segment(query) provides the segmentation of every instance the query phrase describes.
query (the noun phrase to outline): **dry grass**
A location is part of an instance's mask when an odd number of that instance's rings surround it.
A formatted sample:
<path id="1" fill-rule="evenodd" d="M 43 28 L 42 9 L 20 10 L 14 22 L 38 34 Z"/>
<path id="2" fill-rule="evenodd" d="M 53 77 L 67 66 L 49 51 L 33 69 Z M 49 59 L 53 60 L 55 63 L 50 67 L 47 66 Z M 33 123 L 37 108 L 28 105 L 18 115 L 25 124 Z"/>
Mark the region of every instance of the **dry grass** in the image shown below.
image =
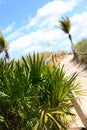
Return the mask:
<path id="1" fill-rule="evenodd" d="M 54 66 L 55 66 L 61 63 L 61 62 L 66 56 L 70 54 L 70 53 L 63 51 L 57 51 L 59 52 L 54 52 L 50 54 L 50 56 L 45 59 L 46 64 L 48 64 Z"/>

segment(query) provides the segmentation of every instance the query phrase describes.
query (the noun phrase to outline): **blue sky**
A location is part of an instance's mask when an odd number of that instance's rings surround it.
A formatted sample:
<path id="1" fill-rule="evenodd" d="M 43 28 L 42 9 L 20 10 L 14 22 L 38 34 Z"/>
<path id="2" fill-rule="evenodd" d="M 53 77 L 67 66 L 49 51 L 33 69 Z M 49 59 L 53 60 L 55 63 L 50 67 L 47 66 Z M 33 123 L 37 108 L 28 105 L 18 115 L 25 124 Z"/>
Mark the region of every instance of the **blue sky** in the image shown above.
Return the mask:
<path id="1" fill-rule="evenodd" d="M 13 59 L 13 58 L 17 59 L 30 53 L 36 52 L 49 51 L 55 51 L 62 50 L 71 51 L 71 47 L 70 42 L 68 39 L 67 35 L 62 32 L 59 27 L 58 21 L 63 15 L 63 17 L 67 17 L 68 16 L 71 20 L 71 32 L 73 39 L 74 43 L 84 38 L 87 38 L 87 1 L 85 0 L 13 0 L 15 1 L 9 0 L 0 0 L 0 29 L 1 29 L 4 36 L 8 42 L 9 46 L 9 50 L 10 58 Z"/>

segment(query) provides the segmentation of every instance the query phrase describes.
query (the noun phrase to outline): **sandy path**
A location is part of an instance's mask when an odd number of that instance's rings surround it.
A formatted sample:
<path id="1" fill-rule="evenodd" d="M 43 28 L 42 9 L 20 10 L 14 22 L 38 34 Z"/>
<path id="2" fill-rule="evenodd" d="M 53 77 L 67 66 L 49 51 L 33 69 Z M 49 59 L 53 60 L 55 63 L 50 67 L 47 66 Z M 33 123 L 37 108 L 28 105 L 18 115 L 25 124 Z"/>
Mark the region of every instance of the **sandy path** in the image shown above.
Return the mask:
<path id="1" fill-rule="evenodd" d="M 68 55 L 67 57 L 62 60 L 60 64 L 63 65 L 64 65 L 66 72 L 66 73 L 68 76 L 71 75 L 76 72 L 78 73 L 77 80 L 80 84 L 81 85 L 81 89 L 86 93 L 82 95 L 84 95 L 85 96 L 80 95 L 79 100 L 80 100 L 80 104 L 82 108 L 86 115 L 87 115 L 87 68 L 86 70 L 84 65 L 76 64 L 76 63 L 71 61 L 73 57 L 72 55 Z M 71 127 L 84 127 L 79 117 L 80 116 L 76 116 L 76 120 L 74 124 L 73 122 L 71 125 Z M 76 114 L 75 110 L 74 111 Z M 78 130 L 77 128 L 76 130 Z"/>

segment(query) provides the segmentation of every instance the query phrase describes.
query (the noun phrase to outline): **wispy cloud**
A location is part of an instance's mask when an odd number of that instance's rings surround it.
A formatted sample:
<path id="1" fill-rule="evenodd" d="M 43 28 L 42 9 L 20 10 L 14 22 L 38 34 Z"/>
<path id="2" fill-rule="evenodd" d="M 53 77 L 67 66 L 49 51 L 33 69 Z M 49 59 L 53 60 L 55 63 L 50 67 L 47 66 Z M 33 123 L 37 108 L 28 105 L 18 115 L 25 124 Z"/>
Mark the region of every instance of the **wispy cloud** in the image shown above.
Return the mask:
<path id="1" fill-rule="evenodd" d="M 11 24 L 7 26 L 4 30 L 2 30 L 5 35 L 11 33 L 12 33 L 15 23 L 16 22 L 12 22 Z"/>
<path id="2" fill-rule="evenodd" d="M 12 41 L 13 41 L 20 38 L 23 34 L 24 36 L 24 27 L 22 27 L 18 28 L 18 29 L 13 31 L 9 34 L 6 36 L 6 38 L 9 42 Z"/>

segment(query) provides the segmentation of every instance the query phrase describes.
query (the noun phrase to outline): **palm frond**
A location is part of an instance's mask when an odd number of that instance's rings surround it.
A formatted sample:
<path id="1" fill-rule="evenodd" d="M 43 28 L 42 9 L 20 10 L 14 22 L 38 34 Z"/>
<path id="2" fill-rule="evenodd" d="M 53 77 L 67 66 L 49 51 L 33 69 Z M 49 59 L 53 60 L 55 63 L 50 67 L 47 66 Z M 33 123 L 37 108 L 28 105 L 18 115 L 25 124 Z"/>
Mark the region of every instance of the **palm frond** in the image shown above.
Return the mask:
<path id="1" fill-rule="evenodd" d="M 6 41 L 2 35 L 0 37 L 0 51 L 6 50 L 8 46 Z"/>
<path id="2" fill-rule="evenodd" d="M 63 18 L 63 16 L 61 20 L 59 20 L 61 31 L 62 29 L 65 33 L 69 34 L 70 33 L 71 25 L 70 19 L 67 17 L 68 18 Z"/>

